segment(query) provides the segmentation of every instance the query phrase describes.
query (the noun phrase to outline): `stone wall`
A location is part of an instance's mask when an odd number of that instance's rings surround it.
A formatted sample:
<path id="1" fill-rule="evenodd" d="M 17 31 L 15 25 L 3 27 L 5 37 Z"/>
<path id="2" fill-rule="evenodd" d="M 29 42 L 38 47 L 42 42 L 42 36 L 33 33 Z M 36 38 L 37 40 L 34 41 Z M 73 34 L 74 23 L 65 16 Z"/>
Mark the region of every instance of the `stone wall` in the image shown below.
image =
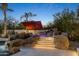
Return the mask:
<path id="1" fill-rule="evenodd" d="M 55 47 L 61 49 L 68 49 L 69 47 L 69 41 L 67 37 L 63 35 L 56 35 L 54 39 Z"/>

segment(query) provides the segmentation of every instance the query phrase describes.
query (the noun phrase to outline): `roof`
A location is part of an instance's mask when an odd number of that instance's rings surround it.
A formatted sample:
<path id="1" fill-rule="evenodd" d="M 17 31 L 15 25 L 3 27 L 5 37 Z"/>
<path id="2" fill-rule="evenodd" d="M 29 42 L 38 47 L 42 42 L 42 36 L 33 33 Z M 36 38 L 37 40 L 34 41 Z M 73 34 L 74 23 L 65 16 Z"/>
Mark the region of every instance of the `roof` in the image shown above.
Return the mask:
<path id="1" fill-rule="evenodd" d="M 39 30 L 43 28 L 41 22 L 42 21 L 30 21 L 26 22 L 22 22 L 23 25 L 29 30 Z"/>

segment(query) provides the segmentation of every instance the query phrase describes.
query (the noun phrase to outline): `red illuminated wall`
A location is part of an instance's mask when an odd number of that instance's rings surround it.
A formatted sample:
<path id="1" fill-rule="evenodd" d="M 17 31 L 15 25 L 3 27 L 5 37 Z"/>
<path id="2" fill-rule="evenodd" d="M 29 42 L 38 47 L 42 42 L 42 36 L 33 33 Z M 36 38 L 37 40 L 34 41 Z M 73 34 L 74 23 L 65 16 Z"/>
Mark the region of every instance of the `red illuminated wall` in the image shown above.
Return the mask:
<path id="1" fill-rule="evenodd" d="M 29 30 L 38 30 L 42 29 L 42 25 L 40 21 L 30 21 L 26 22 L 22 22 L 23 25 Z"/>

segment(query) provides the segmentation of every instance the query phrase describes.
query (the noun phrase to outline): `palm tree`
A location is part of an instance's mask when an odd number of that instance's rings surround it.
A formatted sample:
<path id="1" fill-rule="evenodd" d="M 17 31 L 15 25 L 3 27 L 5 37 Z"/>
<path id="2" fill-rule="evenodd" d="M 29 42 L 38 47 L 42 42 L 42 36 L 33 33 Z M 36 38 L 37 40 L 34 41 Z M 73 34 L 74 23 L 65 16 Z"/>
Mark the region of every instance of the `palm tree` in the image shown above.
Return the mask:
<path id="1" fill-rule="evenodd" d="M 6 3 L 2 3 L 0 7 L 1 11 L 2 10 L 4 17 L 4 26 L 3 35 L 1 36 L 5 37 L 7 34 L 7 14 L 6 16 L 7 11 L 14 11 L 10 9 L 8 9 L 8 4 Z"/>
<path id="2" fill-rule="evenodd" d="M 25 12 L 23 16 L 21 16 L 21 20 L 22 18 L 26 18 L 25 22 L 26 21 L 28 21 L 28 18 L 31 17 L 36 16 L 36 14 L 32 14 L 31 12 L 27 13 Z"/>
<path id="3" fill-rule="evenodd" d="M 36 14 L 32 14 L 31 12 L 26 13 L 26 11 L 23 16 L 22 15 L 20 19 L 25 18 L 26 18 L 25 22 L 29 21 L 28 18 L 31 17 L 36 16 Z M 27 29 L 26 27 L 27 32 L 29 32 Z"/>

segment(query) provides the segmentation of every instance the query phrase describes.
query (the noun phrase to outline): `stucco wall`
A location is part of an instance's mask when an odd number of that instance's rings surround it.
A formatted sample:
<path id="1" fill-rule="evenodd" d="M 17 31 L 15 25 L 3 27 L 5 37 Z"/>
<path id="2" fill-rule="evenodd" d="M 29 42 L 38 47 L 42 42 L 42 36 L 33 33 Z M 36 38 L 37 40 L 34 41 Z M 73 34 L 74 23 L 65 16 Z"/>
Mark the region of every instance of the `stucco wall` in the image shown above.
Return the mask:
<path id="1" fill-rule="evenodd" d="M 28 33 L 38 34 L 36 33 L 47 31 L 45 30 L 27 30 L 29 31 L 25 30 L 15 30 L 15 32 L 20 33 L 25 32 L 26 33 L 30 32 Z M 12 30 L 8 30 L 8 32 L 14 31 Z"/>

